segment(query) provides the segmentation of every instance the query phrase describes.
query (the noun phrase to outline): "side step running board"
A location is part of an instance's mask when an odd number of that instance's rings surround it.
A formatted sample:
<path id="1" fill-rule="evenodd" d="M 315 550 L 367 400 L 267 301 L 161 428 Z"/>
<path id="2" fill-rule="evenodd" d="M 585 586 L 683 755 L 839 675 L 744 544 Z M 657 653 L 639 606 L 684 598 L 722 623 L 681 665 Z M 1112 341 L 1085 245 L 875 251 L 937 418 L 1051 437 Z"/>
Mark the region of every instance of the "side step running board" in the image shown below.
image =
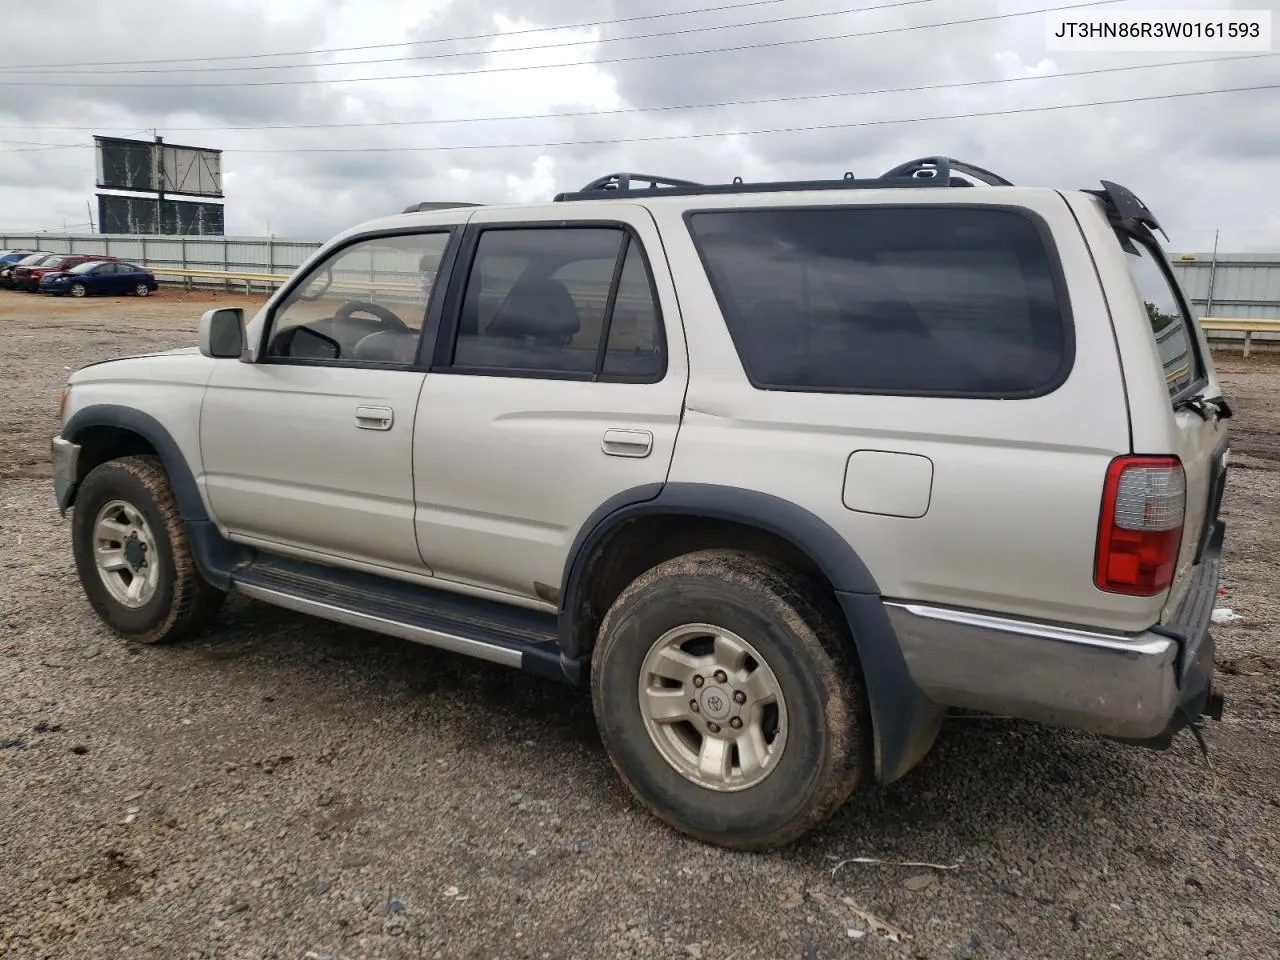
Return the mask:
<path id="1" fill-rule="evenodd" d="M 575 683 L 580 679 L 579 664 L 561 658 L 555 616 L 376 576 L 292 559 L 260 556 L 256 562 L 231 574 L 234 588 L 248 597 L 304 614 L 516 668 L 564 682 Z"/>

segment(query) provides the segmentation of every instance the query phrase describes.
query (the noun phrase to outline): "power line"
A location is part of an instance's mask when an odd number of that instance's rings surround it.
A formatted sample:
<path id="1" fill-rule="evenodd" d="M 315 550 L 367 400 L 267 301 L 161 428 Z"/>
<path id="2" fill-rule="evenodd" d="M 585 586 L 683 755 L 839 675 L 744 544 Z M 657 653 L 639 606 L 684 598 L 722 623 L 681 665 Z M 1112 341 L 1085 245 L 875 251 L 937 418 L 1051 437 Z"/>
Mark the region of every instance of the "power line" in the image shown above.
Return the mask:
<path id="1" fill-rule="evenodd" d="M 649 20 L 727 11 L 779 4 L 788 0 L 750 0 L 744 2 L 590 22 L 544 27 L 535 27 L 516 30 L 421 40 L 286 52 L 155 59 L 126 60 L 51 64 L 2 65 L 0 71 L 24 72 L 32 69 L 45 70 L 64 67 L 109 66 L 124 66 L 141 64 L 186 63 L 315 55 L 319 54 L 357 52 L 366 50 L 385 49 L 436 43 L 444 43 L 503 38 L 513 36 L 618 25 Z"/>
<path id="2" fill-rule="evenodd" d="M 73 70 L 27 70 L 20 73 L 61 73 L 65 75 L 88 74 L 125 74 L 217 72 L 280 70 L 441 60 L 455 58 L 531 52 L 597 45 L 604 43 L 653 39 L 752 27 L 769 26 L 934 3 L 939 0 L 896 0 L 890 3 L 853 9 L 801 14 L 769 19 L 677 29 L 625 36 L 584 39 L 497 50 L 452 51 L 435 54 L 414 55 L 369 59 L 286 64 L 267 64 L 244 66 L 195 67 L 184 69 L 151 67 L 116 70 L 109 69 Z"/>
<path id="3" fill-rule="evenodd" d="M 233 149 L 224 152 L 261 154 L 292 153 L 447 152 L 458 151 L 607 145 L 700 139 L 735 136 L 741 137 L 785 133 L 795 133 L 962 119 L 971 119 L 1093 107 L 1179 99 L 1220 94 L 1280 89 L 1280 82 L 1277 83 L 1075 103 L 934 116 L 886 119 L 815 125 L 622 138 L 608 138 L 551 142 L 512 144 L 457 145 L 429 147 L 404 147 Z"/>
<path id="4" fill-rule="evenodd" d="M 918 92 L 959 89 L 1034 81 L 1123 73 L 1145 70 L 1275 58 L 1279 53 L 1261 53 L 1229 57 L 1212 57 L 1089 69 L 1080 71 L 910 86 L 686 104 L 566 112 L 553 115 L 535 114 L 392 121 L 370 121 L 346 123 L 290 124 L 219 127 L 171 127 L 166 129 L 177 132 L 290 130 L 345 128 L 376 128 L 421 125 L 539 120 L 724 108 Z M 47 149 L 88 148 L 90 144 L 34 144 L 24 141 L 1 141 Z M 62 127 L 44 126 L 32 129 L 67 131 L 104 129 L 100 126 Z"/>
<path id="5" fill-rule="evenodd" d="M 146 83 L 94 83 L 94 89 L 226 88 L 235 87 L 286 86 L 452 77 L 568 68 L 745 51 L 837 40 L 889 35 L 920 30 L 997 21 L 1057 11 L 1089 8 L 1117 3 L 1123 0 L 1091 0 L 1085 3 L 1049 6 L 1013 13 L 995 14 L 949 21 L 843 34 L 832 34 L 811 38 L 789 38 L 725 47 L 605 58 L 567 63 L 476 68 L 457 71 L 329 79 L 315 78 L 245 81 Z M 18 81 L 0 80 L 0 86 L 81 88 L 82 84 L 62 81 Z"/>

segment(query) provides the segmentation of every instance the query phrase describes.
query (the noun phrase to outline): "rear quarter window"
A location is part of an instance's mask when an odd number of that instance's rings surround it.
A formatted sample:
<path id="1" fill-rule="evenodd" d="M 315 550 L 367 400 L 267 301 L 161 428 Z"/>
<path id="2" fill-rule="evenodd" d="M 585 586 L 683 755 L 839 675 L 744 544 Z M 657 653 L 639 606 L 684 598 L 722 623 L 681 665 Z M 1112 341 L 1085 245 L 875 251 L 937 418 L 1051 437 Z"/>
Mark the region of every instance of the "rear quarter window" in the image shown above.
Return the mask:
<path id="1" fill-rule="evenodd" d="M 1169 395 L 1174 398 L 1204 378 L 1204 370 L 1193 341 L 1192 321 L 1185 309 L 1163 255 L 1146 243 L 1122 234 L 1119 238 L 1130 274 L 1141 298 L 1159 354 Z"/>
<path id="2" fill-rule="evenodd" d="M 686 217 L 748 379 L 760 389 L 1013 398 L 1047 394 L 1066 378 L 1075 349 L 1065 294 L 1047 229 L 1026 213 L 1005 208 L 913 205 L 909 207 L 860 206 L 695 212 Z"/>

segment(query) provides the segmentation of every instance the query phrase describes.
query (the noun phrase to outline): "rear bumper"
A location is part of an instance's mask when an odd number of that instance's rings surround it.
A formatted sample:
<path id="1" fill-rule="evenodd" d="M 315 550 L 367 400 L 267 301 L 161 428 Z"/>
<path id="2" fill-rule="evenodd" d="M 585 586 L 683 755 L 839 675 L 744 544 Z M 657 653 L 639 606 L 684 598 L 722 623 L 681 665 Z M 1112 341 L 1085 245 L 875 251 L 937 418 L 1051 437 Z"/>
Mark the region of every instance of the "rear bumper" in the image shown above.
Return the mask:
<path id="1" fill-rule="evenodd" d="M 1178 730 L 1206 713 L 1221 716 L 1221 699 L 1214 690 L 1214 642 L 1208 628 L 1218 585 L 1223 525 L 1218 521 L 1197 570 L 1193 586 L 1171 620 L 1134 636 L 1068 628 L 959 610 L 904 603 L 885 604 L 913 680 L 934 703 L 1073 728 L 1147 746 L 1166 747 Z"/>

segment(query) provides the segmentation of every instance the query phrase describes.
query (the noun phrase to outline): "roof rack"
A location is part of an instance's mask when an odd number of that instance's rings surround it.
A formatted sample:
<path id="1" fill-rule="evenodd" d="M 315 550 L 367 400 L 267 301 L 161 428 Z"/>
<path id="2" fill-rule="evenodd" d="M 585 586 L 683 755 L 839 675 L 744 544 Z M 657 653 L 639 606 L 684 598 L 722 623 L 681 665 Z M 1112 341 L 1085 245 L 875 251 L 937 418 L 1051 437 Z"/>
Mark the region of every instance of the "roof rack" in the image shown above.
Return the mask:
<path id="1" fill-rule="evenodd" d="M 838 180 L 747 182 L 736 176 L 731 183 L 706 184 L 665 176 L 623 172 L 610 174 L 592 181 L 577 191 L 559 193 L 553 199 L 558 202 L 575 200 L 635 197 L 642 194 L 691 195 L 846 189 L 868 189 L 902 187 L 972 187 L 972 183 L 952 173 L 964 174 L 992 186 L 1012 186 L 1011 182 L 983 168 L 952 158 L 937 156 L 916 159 L 900 165 L 876 178 L 857 178 L 848 171 Z M 644 187 L 632 186 L 638 182 L 648 185 Z"/>
<path id="2" fill-rule="evenodd" d="M 436 201 L 424 201 L 409 205 L 401 212 L 405 214 L 417 212 L 422 212 L 463 207 L 476 207 L 483 204 L 468 202 Z"/>

